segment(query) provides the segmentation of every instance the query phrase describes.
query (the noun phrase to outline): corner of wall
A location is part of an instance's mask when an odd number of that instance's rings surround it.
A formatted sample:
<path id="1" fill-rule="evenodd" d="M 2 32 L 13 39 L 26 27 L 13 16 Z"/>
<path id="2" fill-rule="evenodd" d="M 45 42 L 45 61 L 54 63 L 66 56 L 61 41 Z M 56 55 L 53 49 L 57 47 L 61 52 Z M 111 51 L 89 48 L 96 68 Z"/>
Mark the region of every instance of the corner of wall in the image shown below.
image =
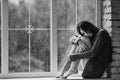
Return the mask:
<path id="1" fill-rule="evenodd" d="M 109 33 L 112 39 L 113 54 L 112 57 L 113 55 L 113 61 L 111 67 L 111 78 L 118 79 L 120 79 L 120 0 L 103 0 L 103 18 L 102 22 L 103 28 L 105 28 Z"/>

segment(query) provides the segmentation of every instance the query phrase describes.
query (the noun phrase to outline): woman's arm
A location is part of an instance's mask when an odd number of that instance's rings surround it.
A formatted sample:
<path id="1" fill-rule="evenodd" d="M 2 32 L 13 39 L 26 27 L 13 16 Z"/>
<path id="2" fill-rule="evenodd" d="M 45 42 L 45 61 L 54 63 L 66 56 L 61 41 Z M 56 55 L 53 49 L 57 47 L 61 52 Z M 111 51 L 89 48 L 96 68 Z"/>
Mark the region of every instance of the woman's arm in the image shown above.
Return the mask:
<path id="1" fill-rule="evenodd" d="M 90 58 L 96 55 L 99 51 L 103 45 L 105 41 L 104 42 L 105 38 L 105 33 L 106 35 L 105 31 L 101 31 L 101 33 L 100 31 L 96 37 L 96 39 L 93 44 L 90 50 L 83 52 L 79 54 L 78 52 L 76 55 L 76 53 L 72 55 L 69 56 L 71 61 L 73 61 L 79 59 Z"/>

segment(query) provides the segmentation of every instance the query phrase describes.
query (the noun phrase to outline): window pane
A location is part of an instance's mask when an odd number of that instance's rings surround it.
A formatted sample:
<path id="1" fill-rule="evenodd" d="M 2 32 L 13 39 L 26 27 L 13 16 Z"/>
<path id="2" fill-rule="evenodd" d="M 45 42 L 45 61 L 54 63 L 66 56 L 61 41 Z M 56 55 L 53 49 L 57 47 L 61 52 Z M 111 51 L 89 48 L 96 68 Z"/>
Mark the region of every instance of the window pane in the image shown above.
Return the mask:
<path id="1" fill-rule="evenodd" d="M 27 33 L 28 32 L 23 31 L 15 30 L 17 31 L 13 30 L 10 30 L 9 33 L 9 72 L 28 72 L 29 70 L 29 44 L 28 46 L 29 42 L 28 44 L 29 40 L 28 39 L 29 37 Z"/>
<path id="2" fill-rule="evenodd" d="M 15 54 L 11 56 L 12 52 L 9 52 L 9 59 L 10 57 L 9 64 L 9 71 L 12 72 L 49 72 L 50 70 L 50 32 L 48 28 L 50 28 L 50 0 L 30 0 L 32 1 L 26 0 L 9 0 L 9 7 L 10 5 L 9 12 L 9 29 L 10 33 L 9 38 L 10 36 L 9 43 L 9 51 L 13 51 L 13 47 L 10 46 L 14 46 L 15 50 Z M 15 61 L 11 61 L 11 57 L 15 57 L 13 58 L 18 59 L 17 61 L 21 64 L 22 64 L 21 61 L 18 60 L 21 59 L 21 60 L 25 58 L 25 59 L 25 61 L 24 60 L 22 61 L 26 62 L 23 66 L 20 67 L 16 64 L 13 65 L 13 62 Z M 16 47 L 19 47 L 18 43 L 19 44 L 18 40 L 16 36 L 18 36 L 21 37 L 20 40 L 22 39 L 22 41 L 26 41 L 25 44 L 21 45 L 20 44 L 20 48 L 22 47 L 22 49 L 17 51 L 16 52 Z M 26 53 L 25 57 L 24 56 L 24 50 L 28 51 Z M 18 58 L 17 58 L 18 56 L 16 55 L 23 56 Z M 27 50 L 26 49 L 25 45 L 27 45 Z M 21 67 L 23 67 L 22 69 L 21 71 Z M 15 36 L 11 36 L 14 35 L 16 35 Z M 23 43 L 25 42 L 21 42 Z M 19 54 L 20 53 L 22 54 Z"/>
<path id="3" fill-rule="evenodd" d="M 78 21 L 83 20 L 87 20 L 95 24 L 96 22 L 96 0 L 77 0 L 77 19 Z"/>
<path id="4" fill-rule="evenodd" d="M 57 19 L 58 23 L 57 26 L 58 24 L 58 28 L 69 28 L 73 27 L 76 23 L 76 0 L 57 0 L 57 4 L 58 16 L 58 21 Z"/>
<path id="5" fill-rule="evenodd" d="M 32 27 L 34 30 L 31 34 L 31 49 L 30 47 L 31 51 L 31 57 L 30 57 L 31 59 L 30 64 L 31 62 L 30 71 L 33 72 L 49 72 L 50 70 L 50 31 L 48 31 L 49 29 L 47 28 L 50 28 L 50 0 L 33 0 L 33 1 L 30 5 L 30 25 L 32 25 Z"/>
<path id="6" fill-rule="evenodd" d="M 50 70 L 50 33 L 49 35 L 50 31 L 44 30 L 40 30 L 42 31 L 34 31 L 31 35 L 31 58 L 30 56 L 31 62 L 31 66 L 29 67 L 31 67 L 30 71 L 39 72 L 49 72 Z"/>
<path id="7" fill-rule="evenodd" d="M 66 60 L 66 58 L 69 53 L 70 45 L 69 40 L 70 36 L 73 36 L 73 33 L 69 30 L 63 30 L 65 31 L 59 30 L 58 33 L 58 70 L 59 72 L 62 68 Z"/>
<path id="8" fill-rule="evenodd" d="M 30 21 L 31 25 L 35 28 L 50 28 L 50 0 L 32 0 L 33 2 L 34 3 L 30 4 Z"/>
<path id="9" fill-rule="evenodd" d="M 28 26 L 29 20 L 29 9 L 28 2 L 27 2 L 24 0 L 9 0 L 9 28 L 24 28 Z"/>
<path id="10" fill-rule="evenodd" d="M 69 28 L 74 28 L 76 23 L 76 0 L 57 0 L 57 5 L 58 15 L 57 22 L 58 20 L 57 27 L 58 25 L 57 29 L 58 28 L 58 39 L 57 37 L 58 41 L 58 71 L 60 71 L 64 64 L 68 53 L 68 51 L 70 47 L 69 39 L 71 35 L 72 36 L 74 34 L 73 31 L 67 30 Z M 64 30 L 59 30 L 60 29 L 67 29 L 63 31 Z"/>

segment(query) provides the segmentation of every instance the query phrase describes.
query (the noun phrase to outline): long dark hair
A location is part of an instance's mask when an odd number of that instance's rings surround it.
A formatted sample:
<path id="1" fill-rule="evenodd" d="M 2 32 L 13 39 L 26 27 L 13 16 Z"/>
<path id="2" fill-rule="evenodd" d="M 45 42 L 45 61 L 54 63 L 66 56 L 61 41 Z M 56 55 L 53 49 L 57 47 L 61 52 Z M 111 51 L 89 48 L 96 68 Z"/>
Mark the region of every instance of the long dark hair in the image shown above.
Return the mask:
<path id="1" fill-rule="evenodd" d="M 95 33 L 96 35 L 99 30 L 99 28 L 98 28 L 93 24 L 87 21 L 82 21 L 78 23 L 77 26 L 77 32 L 81 35 L 83 35 L 80 31 L 81 28 L 83 31 L 92 33 L 94 35 Z"/>

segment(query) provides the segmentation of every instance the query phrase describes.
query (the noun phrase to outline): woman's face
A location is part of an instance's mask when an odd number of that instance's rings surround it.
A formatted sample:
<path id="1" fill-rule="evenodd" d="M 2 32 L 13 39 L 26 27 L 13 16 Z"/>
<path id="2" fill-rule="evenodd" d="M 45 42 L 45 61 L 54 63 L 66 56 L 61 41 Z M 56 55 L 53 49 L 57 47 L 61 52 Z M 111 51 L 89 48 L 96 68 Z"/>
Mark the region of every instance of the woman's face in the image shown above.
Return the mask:
<path id="1" fill-rule="evenodd" d="M 92 33 L 83 31 L 84 30 L 80 29 L 80 32 L 85 36 L 91 37 L 92 35 Z"/>

